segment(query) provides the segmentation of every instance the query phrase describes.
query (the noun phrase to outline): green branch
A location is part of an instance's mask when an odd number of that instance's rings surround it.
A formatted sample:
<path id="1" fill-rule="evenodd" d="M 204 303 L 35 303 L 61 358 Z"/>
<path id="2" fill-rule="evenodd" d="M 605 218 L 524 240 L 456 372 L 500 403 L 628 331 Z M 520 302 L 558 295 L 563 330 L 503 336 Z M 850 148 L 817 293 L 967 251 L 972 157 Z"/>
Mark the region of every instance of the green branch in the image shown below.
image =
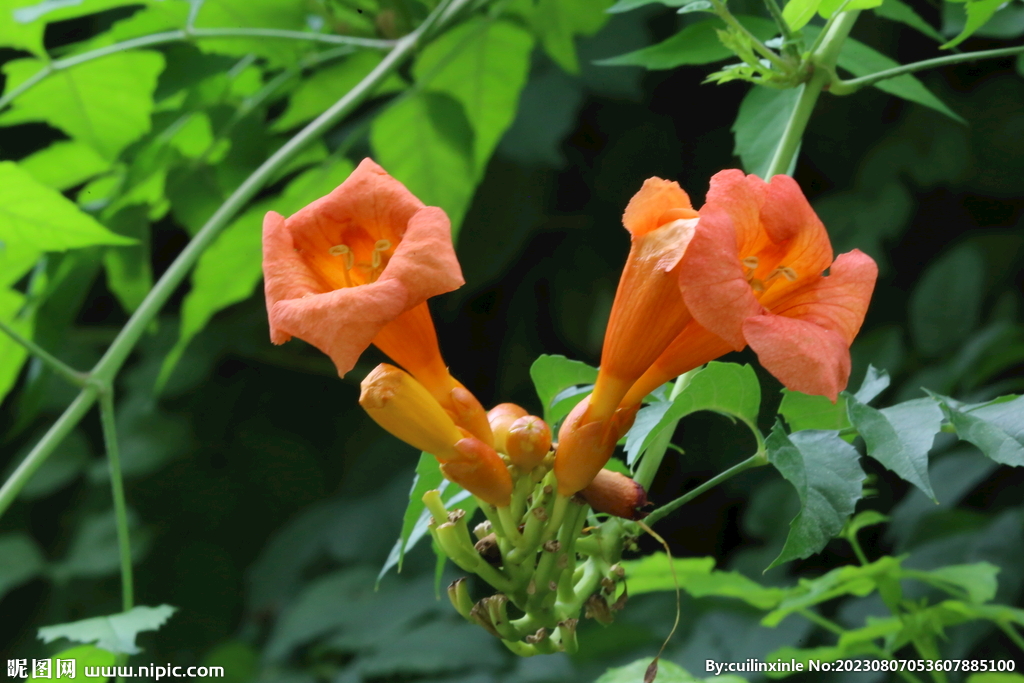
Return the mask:
<path id="1" fill-rule="evenodd" d="M 839 95 L 847 95 L 882 81 L 923 70 L 962 63 L 1024 54 L 1024 45 L 1020 46 L 951 55 L 912 63 L 849 80 L 843 80 L 834 75 L 827 87 L 832 94 Z"/>
<path id="2" fill-rule="evenodd" d="M 373 39 L 298 31 L 256 28 L 214 28 L 206 29 L 186 28 L 134 38 L 51 62 L 0 98 L 0 111 L 15 99 L 52 74 L 80 64 L 130 49 L 183 41 L 212 38 L 250 38 L 255 37 L 299 40 L 380 49 L 396 48 L 399 41 Z"/>
<path id="3" fill-rule="evenodd" d="M 87 385 L 21 463 L 0 489 L 0 517 L 8 509 L 31 476 L 86 414 L 98 397 L 99 387 L 112 385 L 115 376 L 156 315 L 186 277 L 205 249 L 209 247 L 232 218 L 266 183 L 285 164 L 305 146 L 325 132 L 356 107 L 411 54 L 421 40 L 439 23 L 437 17 L 443 14 L 447 17 L 456 15 L 448 9 L 464 6 L 469 0 L 448 0 L 437 7 L 417 29 L 396 42 L 392 50 L 362 81 L 281 147 L 247 178 L 217 210 L 167 269 L 132 315 L 90 374 L 96 383 Z"/>
<path id="4" fill-rule="evenodd" d="M 102 429 L 107 455 L 116 523 L 120 562 L 122 589 L 122 609 L 126 612 L 134 607 L 134 592 L 132 558 L 127 510 L 119 452 L 112 387 L 108 387 L 100 396 L 100 412 Z"/>
<path id="5" fill-rule="evenodd" d="M 87 374 L 76 370 L 58 359 L 33 341 L 21 335 L 14 329 L 0 320 L 0 331 L 6 334 L 14 341 L 25 348 L 29 353 L 38 358 L 46 365 L 70 383 L 79 387 L 85 387 L 89 379 Z"/>
<path id="6" fill-rule="evenodd" d="M 639 484 L 646 490 L 650 487 L 669 447 L 679 420 L 676 420 L 665 428 L 652 442 L 642 457 L 633 478 Z M 668 399 L 669 403 L 673 402 L 689 383 L 689 373 L 685 373 L 676 378 Z"/>
<path id="7" fill-rule="evenodd" d="M 766 454 L 760 451 L 754 455 L 726 470 L 680 497 L 661 507 L 654 510 L 644 520 L 648 525 L 652 525 L 705 492 L 748 469 L 767 464 Z"/>

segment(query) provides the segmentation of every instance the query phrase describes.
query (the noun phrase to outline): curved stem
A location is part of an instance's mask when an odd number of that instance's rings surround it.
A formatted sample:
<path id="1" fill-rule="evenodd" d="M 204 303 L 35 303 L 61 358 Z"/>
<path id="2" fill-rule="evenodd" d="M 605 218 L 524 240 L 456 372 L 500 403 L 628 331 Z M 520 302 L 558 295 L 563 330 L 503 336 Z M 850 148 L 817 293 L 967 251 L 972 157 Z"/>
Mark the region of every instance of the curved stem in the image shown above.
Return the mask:
<path id="1" fill-rule="evenodd" d="M 809 81 L 803 84 L 801 92 L 765 176 L 769 179 L 776 174 L 785 174 L 789 172 L 801 144 L 803 135 L 819 96 L 824 88 L 829 82 L 843 42 L 848 35 L 860 11 L 851 11 L 841 15 L 828 30 L 820 45 L 811 57 L 814 71 Z"/>
<path id="2" fill-rule="evenodd" d="M 1024 45 L 1020 46 L 951 55 L 898 66 L 887 70 L 848 80 L 844 80 L 834 77 L 829 84 L 828 88 L 831 93 L 837 95 L 846 95 L 851 94 L 864 87 L 870 86 L 882 81 L 918 71 L 955 64 L 1024 54 Z"/>
<path id="3" fill-rule="evenodd" d="M 134 596 L 132 558 L 126 500 L 124 490 L 117 435 L 115 414 L 112 388 L 108 388 L 100 394 L 100 412 L 102 429 L 107 455 L 117 530 L 122 586 L 122 610 L 128 612 L 134 605 Z"/>
<path id="4" fill-rule="evenodd" d="M 643 520 L 649 525 L 652 525 L 685 504 L 703 493 L 748 469 L 766 464 L 767 460 L 763 453 L 758 453 L 724 471 L 680 497 L 665 505 L 656 509 Z"/>
<path id="5" fill-rule="evenodd" d="M 83 387 L 88 383 L 88 375 L 76 370 L 58 359 L 33 341 L 23 336 L 0 319 L 0 331 L 6 334 L 14 341 L 25 348 L 31 354 L 38 358 L 45 364 L 70 383 L 76 386 Z"/>

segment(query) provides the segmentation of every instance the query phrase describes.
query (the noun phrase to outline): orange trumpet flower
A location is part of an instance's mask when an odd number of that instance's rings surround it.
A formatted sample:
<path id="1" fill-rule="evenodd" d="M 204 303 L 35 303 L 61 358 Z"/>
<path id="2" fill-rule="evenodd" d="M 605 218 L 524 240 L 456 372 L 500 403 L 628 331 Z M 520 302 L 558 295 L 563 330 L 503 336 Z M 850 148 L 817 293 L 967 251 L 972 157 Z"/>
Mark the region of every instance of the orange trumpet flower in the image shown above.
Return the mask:
<path id="1" fill-rule="evenodd" d="M 792 177 L 777 175 L 769 183 L 734 169 L 715 174 L 696 230 L 681 264 L 679 282 L 685 303 L 696 321 L 737 351 L 748 345 L 756 352 L 762 365 L 790 389 L 829 397 L 833 402 L 846 386 L 850 372 L 849 348 L 862 324 L 877 276 L 877 265 L 870 257 L 856 249 L 835 259 L 826 230 Z M 678 368 L 681 364 L 659 359 L 658 364 Z"/>
<path id="2" fill-rule="evenodd" d="M 427 207 L 372 160 L 366 158 L 338 188 L 286 219 L 275 212 L 267 212 L 263 228 L 265 292 L 272 342 L 280 345 L 296 335 L 330 356 L 341 376 L 348 372 L 371 342 L 416 377 L 461 425 L 489 444 L 493 443 L 485 412 L 475 397 L 450 375 L 442 358 L 426 299 L 459 288 L 464 282 L 452 243 L 449 219 L 439 207 Z"/>

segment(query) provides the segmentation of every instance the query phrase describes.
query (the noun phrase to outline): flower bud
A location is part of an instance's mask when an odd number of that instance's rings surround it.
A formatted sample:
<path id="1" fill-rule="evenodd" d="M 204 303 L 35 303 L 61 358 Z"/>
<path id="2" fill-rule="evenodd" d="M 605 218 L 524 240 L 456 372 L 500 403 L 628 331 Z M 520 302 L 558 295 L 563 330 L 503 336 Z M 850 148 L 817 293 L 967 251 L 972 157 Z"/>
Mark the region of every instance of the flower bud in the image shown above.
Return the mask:
<path id="1" fill-rule="evenodd" d="M 509 506 L 512 490 L 512 480 L 503 460 L 494 450 L 475 437 L 466 437 L 453 444 L 457 457 L 441 462 L 440 468 L 445 477 L 459 485 L 487 503 L 500 507 Z"/>
<path id="2" fill-rule="evenodd" d="M 452 604 L 459 613 L 468 620 L 472 620 L 470 614 L 474 604 L 470 596 L 467 584 L 467 579 L 463 577 L 452 582 L 447 589 L 449 598 Z"/>
<path id="3" fill-rule="evenodd" d="M 646 515 L 639 510 L 648 503 L 646 493 L 642 486 L 630 478 L 620 473 L 605 469 L 601 469 L 590 484 L 579 493 L 595 511 L 611 514 L 618 517 L 633 520 L 639 519 Z"/>
<path id="4" fill-rule="evenodd" d="M 464 437 L 451 418 L 427 389 L 406 372 L 394 366 L 381 363 L 362 382 L 359 403 L 375 422 L 401 440 L 444 461 L 461 457 L 453 446 Z"/>
<path id="5" fill-rule="evenodd" d="M 555 455 L 554 470 L 558 483 L 559 494 L 569 496 L 583 489 L 591 482 L 611 456 L 617 442 L 631 427 L 639 405 L 619 409 L 607 420 L 590 420 L 589 415 L 589 397 L 579 403 L 564 421 L 560 429 L 558 447 Z"/>
<path id="6" fill-rule="evenodd" d="M 478 400 L 470 391 L 461 385 L 452 389 L 450 393 L 451 403 L 454 414 L 454 419 L 457 424 L 468 431 L 481 441 L 489 446 L 494 447 L 494 440 L 487 414 Z"/>
<path id="7" fill-rule="evenodd" d="M 510 426 L 517 419 L 528 415 L 526 410 L 513 403 L 503 403 L 495 406 L 486 414 L 494 437 L 494 447 L 500 452 L 507 453 L 506 437 Z"/>
<path id="8" fill-rule="evenodd" d="M 506 452 L 512 461 L 516 465 L 524 472 L 528 472 L 539 465 L 550 449 L 552 440 L 550 428 L 540 417 L 528 415 L 517 419 L 509 427 L 506 442 Z"/>

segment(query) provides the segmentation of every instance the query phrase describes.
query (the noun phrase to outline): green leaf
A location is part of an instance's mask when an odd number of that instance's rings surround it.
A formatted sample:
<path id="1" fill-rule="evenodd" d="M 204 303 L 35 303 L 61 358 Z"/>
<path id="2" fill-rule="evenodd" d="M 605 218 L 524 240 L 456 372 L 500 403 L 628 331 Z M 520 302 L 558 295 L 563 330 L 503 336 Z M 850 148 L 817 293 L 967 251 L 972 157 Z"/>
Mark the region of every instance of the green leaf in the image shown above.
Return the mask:
<path id="1" fill-rule="evenodd" d="M 969 0 L 964 4 L 967 19 L 963 29 L 954 39 L 942 45 L 940 49 L 949 49 L 958 45 L 987 23 L 992 17 L 1005 3 L 1000 0 Z"/>
<path id="2" fill-rule="evenodd" d="M 355 680 L 399 680 L 413 678 L 412 674 L 433 674 L 492 665 L 499 657 L 497 640 L 478 626 L 461 621 L 452 623 L 424 623 L 396 637 L 384 638 L 365 657 L 360 657 L 355 666 L 361 677 Z"/>
<path id="3" fill-rule="evenodd" d="M 393 567 L 397 565 L 399 573 L 403 565 L 405 551 L 412 533 L 425 508 L 422 497 L 427 491 L 438 488 L 444 480 L 435 457 L 426 452 L 420 454 L 409 495 L 409 501 L 403 516 L 403 522 L 400 534 L 377 578 L 378 584 L 383 576 Z"/>
<path id="4" fill-rule="evenodd" d="M 26 349 L 5 334 L 0 333 L 0 400 L 2 400 L 13 387 L 24 364 L 28 357 Z M 0 318 L 22 335 L 31 338 L 33 327 L 33 317 L 20 315 L 26 304 L 26 297 L 19 291 L 12 289 L 0 289 Z"/>
<path id="5" fill-rule="evenodd" d="M 75 577 L 96 578 L 107 576 L 117 573 L 120 565 L 119 556 L 119 546 L 114 510 L 86 515 L 79 524 L 64 559 L 50 565 L 49 572 L 56 581 L 63 582 Z M 148 550 L 152 536 L 146 529 L 138 529 L 138 516 L 129 508 L 128 520 L 133 561 L 137 561 L 145 555 Z"/>
<path id="6" fill-rule="evenodd" d="M 0 243 L 16 243 L 42 251 L 57 251 L 99 244 L 120 245 L 133 244 L 133 241 L 111 232 L 55 190 L 42 184 L 27 171 L 13 162 L 0 162 Z"/>
<path id="7" fill-rule="evenodd" d="M 351 162 L 344 158 L 334 158 L 324 164 L 306 171 L 292 180 L 280 196 L 263 200 L 254 205 L 228 226 L 200 258 L 192 278 L 192 287 L 183 304 L 178 342 L 168 354 L 157 384 L 163 385 L 192 338 L 202 330 L 216 313 L 249 297 L 262 277 L 262 222 L 267 210 L 273 210 L 287 216 L 334 190 L 354 170 Z"/>
<path id="8" fill-rule="evenodd" d="M 577 35 L 588 36 L 595 34 L 606 22 L 608 18 L 607 11 L 613 0 L 538 0 L 534 14 L 534 28 L 547 54 L 568 73 L 578 74 L 580 70 L 574 39 Z"/>
<path id="9" fill-rule="evenodd" d="M 798 586 L 787 590 L 788 594 L 775 610 L 766 615 L 761 621 L 762 625 L 775 628 L 789 614 L 826 602 L 843 595 L 851 595 L 863 597 L 875 591 L 878 584 L 900 577 L 903 557 L 884 556 L 875 561 L 863 566 L 849 565 L 835 569 L 815 579 L 800 579 Z"/>
<path id="10" fill-rule="evenodd" d="M 927 398 L 912 400 L 879 410 L 866 405 L 851 396 L 848 400 L 849 419 L 865 441 L 869 455 L 905 480 L 915 485 L 931 498 L 937 501 L 928 476 L 928 455 L 931 450 L 935 435 L 939 433 L 943 419 L 943 412 L 933 399 Z"/>
<path id="11" fill-rule="evenodd" d="M 987 562 L 980 562 L 972 564 L 951 565 L 942 567 L 925 572 L 914 572 L 913 577 L 941 588 L 951 585 L 967 593 L 971 601 L 979 604 L 988 602 L 995 598 L 998 587 L 997 576 L 1001 568 Z"/>
<path id="12" fill-rule="evenodd" d="M 771 162 L 803 87 L 780 90 L 765 87 L 753 86 L 741 102 L 737 117 L 732 127 L 735 139 L 733 154 L 740 157 L 744 171 L 763 177 L 766 176 Z M 792 164 L 795 167 L 797 153 Z M 793 167 L 787 170 L 792 173 Z"/>
<path id="13" fill-rule="evenodd" d="M 783 10 L 783 17 L 793 32 L 803 28 L 815 15 L 822 0 L 789 0 L 786 4 Z"/>
<path id="14" fill-rule="evenodd" d="M 54 73 L 20 96 L 11 109 L 0 116 L 0 125 L 6 126 L 24 122 L 43 121 L 63 130 L 71 137 L 90 146 L 106 159 L 114 160 L 126 146 L 139 138 L 150 129 L 150 116 L 153 106 L 152 96 L 160 73 L 164 66 L 164 57 L 156 51 L 132 51 L 115 54 L 88 62 Z M 33 59 L 19 59 L 5 63 L 3 69 L 8 78 L 7 88 L 15 87 L 45 66 L 44 61 Z"/>
<path id="15" fill-rule="evenodd" d="M 303 80 L 289 98 L 288 106 L 282 115 L 273 122 L 269 129 L 276 132 L 285 131 L 311 120 L 325 111 L 355 86 L 381 62 L 383 58 L 380 53 L 363 49 L 340 62 L 332 64 L 315 72 Z M 407 84 L 397 75 L 392 73 L 374 91 L 375 96 L 404 90 Z"/>
<path id="16" fill-rule="evenodd" d="M 829 19 L 842 7 L 844 11 L 862 10 L 874 8 L 882 4 L 883 0 L 852 0 L 847 3 L 846 0 L 821 0 L 818 9 L 818 14 L 825 19 Z"/>
<path id="17" fill-rule="evenodd" d="M 63 637 L 74 642 L 93 643 L 100 648 L 116 654 L 138 654 L 142 650 L 134 643 L 139 632 L 158 630 L 177 609 L 168 605 L 161 605 L 157 607 L 137 606 L 126 612 L 39 628 L 37 636 L 47 644 Z"/>
<path id="18" fill-rule="evenodd" d="M 76 429 L 69 434 L 24 485 L 19 495 L 20 499 L 29 500 L 38 499 L 52 494 L 75 480 L 91 461 L 91 449 L 88 441 L 82 432 Z M 31 440 L 13 459 L 8 476 L 12 473 L 16 464 L 22 462 L 42 435 L 41 432 L 38 437 Z"/>
<path id="19" fill-rule="evenodd" d="M 656 438 L 665 430 L 672 427 L 681 418 L 694 412 L 705 410 L 717 412 L 732 418 L 739 418 L 757 435 L 757 418 L 760 406 L 760 385 L 751 366 L 732 363 L 711 362 L 705 368 L 690 375 L 688 384 L 664 411 L 655 423 L 652 417 L 645 419 L 638 428 L 635 424 L 626 437 L 627 463 L 634 464 Z"/>
<path id="20" fill-rule="evenodd" d="M 944 39 L 940 32 L 925 20 L 912 8 L 900 0 L 885 0 L 873 10 L 876 14 L 891 21 L 902 23 L 941 43 Z"/>
<path id="21" fill-rule="evenodd" d="M 880 370 L 869 363 L 867 371 L 860 387 L 854 396 L 859 401 L 865 404 L 869 403 L 886 389 L 889 385 L 891 380 L 887 371 L 883 369 Z"/>
<path id="22" fill-rule="evenodd" d="M 284 2 L 277 0 L 205 0 L 196 20 L 196 28 L 272 28 L 282 30 L 300 30 L 307 29 L 306 21 L 309 9 L 302 3 Z M 202 51 L 241 57 L 252 54 L 264 57 L 273 68 L 295 63 L 301 54 L 310 48 L 309 44 L 298 41 L 254 37 L 247 38 L 204 39 L 196 43 Z"/>
<path id="23" fill-rule="evenodd" d="M 964 245 L 946 253 L 930 265 L 921 277 L 910 297 L 910 325 L 916 347 L 929 356 L 940 355 L 956 348 L 977 325 L 979 319 L 984 289 L 985 260 L 977 249 L 970 245 Z"/>
<path id="24" fill-rule="evenodd" d="M 24 532 L 11 532 L 0 535 L 0 599 L 11 590 L 32 579 L 40 574 L 45 565 L 45 559 L 36 542 Z"/>
<path id="25" fill-rule="evenodd" d="M 214 142 L 214 136 L 209 117 L 204 112 L 192 112 L 181 119 L 167 143 L 176 149 L 185 157 L 191 159 L 199 159 L 204 155 Z"/>
<path id="26" fill-rule="evenodd" d="M 776 606 L 785 594 L 783 589 L 763 586 L 738 573 L 715 570 L 715 561 L 713 557 L 697 558 L 674 558 L 670 569 L 668 556 L 663 553 L 656 553 L 640 559 L 620 562 L 625 572 L 630 595 L 662 591 L 674 591 L 676 584 L 672 571 L 673 567 L 680 588 L 696 598 L 710 596 L 736 598 L 760 609 L 770 609 Z"/>
<path id="27" fill-rule="evenodd" d="M 112 652 L 97 647 L 93 645 L 83 645 L 65 650 L 53 655 L 53 659 L 69 660 L 73 658 L 76 662 L 76 677 L 79 672 L 84 672 L 84 667 L 111 667 L 116 664 L 117 656 Z M 106 683 L 110 677 L 98 676 L 94 679 L 97 683 Z"/>
<path id="28" fill-rule="evenodd" d="M 648 669 L 652 662 L 652 657 L 644 657 L 624 666 L 610 668 L 593 683 L 637 683 L 644 680 Z M 699 683 L 700 679 L 696 678 L 680 666 L 668 660 L 660 659 L 658 662 L 656 682 L 661 683 Z M 713 678 L 714 680 L 723 683 L 731 683 L 737 677 L 727 675 Z"/>
<path id="29" fill-rule="evenodd" d="M 829 541 L 841 532 L 862 494 L 862 485 L 865 475 L 859 463 L 859 455 L 851 445 L 839 438 L 834 431 L 808 431 L 798 432 L 787 436 L 780 424 L 776 425 L 766 441 L 769 460 L 796 489 L 801 503 L 800 511 L 790 524 L 790 531 L 782 550 L 768 569 L 794 559 L 803 559 L 822 550 Z"/>
<path id="30" fill-rule="evenodd" d="M 514 119 L 520 94 L 527 80 L 533 43 L 532 35 L 512 23 L 481 18 L 463 23 L 429 44 L 417 59 L 413 72 L 418 85 L 428 90 L 447 94 L 460 103 L 473 130 L 473 164 L 477 176 L 482 176 L 494 148 Z"/>
<path id="31" fill-rule="evenodd" d="M 950 109 L 919 80 L 911 74 L 906 74 L 875 83 L 874 87 L 890 94 L 925 106 L 940 112 L 960 123 L 966 123 L 964 119 Z M 849 37 L 844 43 L 837 62 L 838 66 L 859 77 L 891 69 L 899 66 L 898 62 Z"/>
<path id="32" fill-rule="evenodd" d="M 561 355 L 540 355 L 530 367 L 530 375 L 543 409 L 543 418 L 551 424 L 551 409 L 556 403 L 555 399 L 565 390 L 578 385 L 592 385 L 596 381 L 598 370 L 580 361 L 571 360 Z"/>
<path id="33" fill-rule="evenodd" d="M 889 517 L 875 510 L 866 510 L 857 514 L 847 522 L 844 532 L 844 535 L 849 538 L 855 538 L 857 533 L 862 529 L 867 527 L 889 522 Z"/>
<path id="34" fill-rule="evenodd" d="M 733 52 L 719 40 L 718 31 L 723 25 L 721 19 L 713 18 L 687 25 L 679 32 L 662 42 L 636 51 L 595 62 L 596 64 L 606 66 L 641 66 L 651 70 L 673 69 L 679 66 L 705 64 L 727 59 L 733 56 Z M 754 16 L 737 16 L 739 20 L 761 40 L 767 40 L 776 34 L 778 30 L 774 22 Z"/>
<path id="35" fill-rule="evenodd" d="M 943 409 L 960 438 L 975 445 L 987 456 L 997 462 L 1012 466 L 1024 466 L 1024 396 L 1006 397 L 978 406 L 965 406 L 945 397 L 939 397 Z"/>
<path id="36" fill-rule="evenodd" d="M 693 2 L 693 0 L 619 0 L 605 11 L 610 14 L 627 12 L 640 7 L 652 4 L 660 4 L 667 7 L 681 7 Z"/>
<path id="37" fill-rule="evenodd" d="M 827 397 L 806 394 L 783 388 L 783 398 L 778 411 L 784 417 L 792 432 L 811 429 L 824 430 L 843 430 L 850 426 L 846 408 L 846 395 L 844 391 L 833 404 Z"/>
<path id="38" fill-rule="evenodd" d="M 1024 675 L 1014 673 L 986 672 L 973 674 L 967 679 L 966 683 L 1024 683 Z"/>
<path id="39" fill-rule="evenodd" d="M 104 255 L 104 261 L 108 286 L 126 311 L 130 313 L 136 310 L 152 287 L 153 277 L 150 263 L 148 206 L 144 205 L 132 205 L 118 212 L 106 222 L 112 231 L 136 242 L 133 246 L 115 247 L 107 250 Z"/>
<path id="40" fill-rule="evenodd" d="M 19 161 L 19 166 L 27 171 L 41 183 L 56 190 L 63 191 L 78 185 L 103 172 L 110 168 L 110 162 L 102 157 L 91 147 L 83 142 L 73 140 L 57 141 L 45 148 Z"/>
<path id="41" fill-rule="evenodd" d="M 472 131 L 462 107 L 450 97 L 436 93 L 421 92 L 399 100 L 374 119 L 371 126 L 370 139 L 376 160 L 425 204 L 440 207 L 446 211 L 452 223 L 453 238 L 457 237 L 458 231 L 475 189 Z"/>

